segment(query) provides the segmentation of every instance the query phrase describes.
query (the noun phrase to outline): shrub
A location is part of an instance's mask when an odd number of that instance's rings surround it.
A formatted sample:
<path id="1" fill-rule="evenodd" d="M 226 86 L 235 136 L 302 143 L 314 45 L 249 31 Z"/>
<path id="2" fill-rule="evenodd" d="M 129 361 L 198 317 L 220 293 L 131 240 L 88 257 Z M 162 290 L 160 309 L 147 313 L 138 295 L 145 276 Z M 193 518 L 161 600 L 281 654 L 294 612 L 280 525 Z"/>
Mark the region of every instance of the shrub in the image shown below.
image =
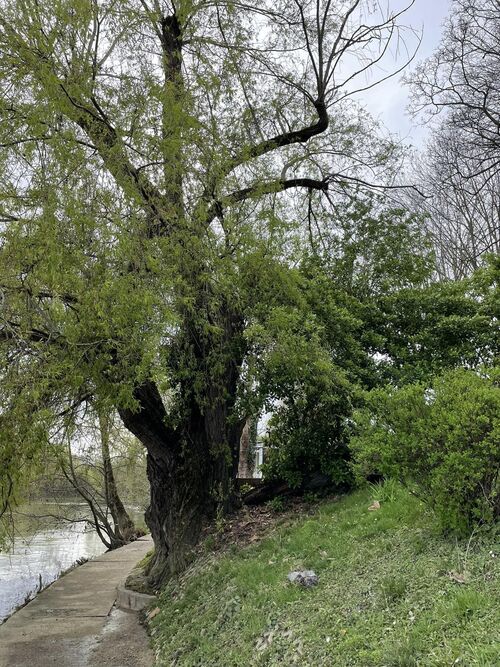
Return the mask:
<path id="1" fill-rule="evenodd" d="M 400 389 L 375 390 L 367 394 L 366 407 L 355 414 L 356 434 L 351 440 L 351 450 L 355 459 L 354 470 L 359 478 L 376 474 L 397 478 L 434 507 L 445 530 L 465 531 L 478 521 L 487 522 L 497 519 L 500 513 L 499 477 L 500 461 L 500 388 L 498 384 L 499 374 L 495 368 L 481 374 L 463 369 L 446 372 L 436 379 L 431 387 L 420 384 L 409 385 Z"/>
<path id="2" fill-rule="evenodd" d="M 276 410 L 269 424 L 268 449 L 267 460 L 263 467 L 263 472 L 266 479 L 283 479 L 293 488 L 308 488 L 308 483 L 313 483 L 314 478 L 319 476 L 336 488 L 350 486 L 352 478 L 347 441 L 347 415 L 351 412 L 350 399 L 345 387 L 331 385 L 326 392 L 316 388 L 307 387 L 285 402 Z"/>

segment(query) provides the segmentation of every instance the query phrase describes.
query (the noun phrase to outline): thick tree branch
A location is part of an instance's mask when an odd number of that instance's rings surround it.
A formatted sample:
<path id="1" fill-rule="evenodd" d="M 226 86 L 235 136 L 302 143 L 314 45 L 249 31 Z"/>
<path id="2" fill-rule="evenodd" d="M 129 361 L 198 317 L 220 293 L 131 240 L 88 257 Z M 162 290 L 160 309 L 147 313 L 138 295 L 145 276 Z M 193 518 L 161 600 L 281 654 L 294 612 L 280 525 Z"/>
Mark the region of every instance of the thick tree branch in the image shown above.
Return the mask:
<path id="1" fill-rule="evenodd" d="M 59 83 L 61 88 L 73 108 L 72 110 L 67 104 L 61 105 L 61 111 L 82 128 L 94 145 L 108 170 L 125 193 L 131 195 L 135 200 L 148 214 L 149 223 L 148 232 L 150 236 L 161 235 L 166 235 L 172 230 L 174 222 L 169 215 L 167 204 L 160 192 L 156 189 L 140 170 L 134 167 L 126 155 L 126 151 L 114 127 L 104 117 L 95 114 L 92 110 L 77 102 L 66 90 L 63 83 Z"/>
<path id="2" fill-rule="evenodd" d="M 27 331 L 21 331 L 20 327 L 18 324 L 11 322 L 7 322 L 0 330 L 0 341 L 17 340 L 21 339 L 33 342 L 46 342 L 44 343 L 54 342 L 55 338 L 59 338 L 59 336 L 36 329 L 32 329 Z"/>
<path id="3" fill-rule="evenodd" d="M 168 465 L 172 464 L 174 455 L 178 452 L 180 445 L 179 437 L 175 430 L 167 425 L 167 413 L 160 394 L 156 385 L 153 381 L 147 380 L 134 389 L 134 397 L 138 404 L 138 409 L 126 408 L 118 408 L 118 412 L 125 427 L 143 443 L 148 443 L 148 452 L 158 461 L 163 461 Z"/>
<path id="4" fill-rule="evenodd" d="M 282 133 L 251 146 L 244 147 L 235 157 L 226 164 L 223 170 L 223 177 L 239 166 L 251 160 L 262 156 L 272 151 L 282 147 L 298 143 L 305 143 L 313 137 L 326 131 L 329 124 L 329 119 L 327 109 L 325 103 L 321 100 L 314 103 L 315 108 L 318 114 L 318 118 L 317 122 L 297 130 Z"/>
<path id="5" fill-rule="evenodd" d="M 278 193 L 287 190 L 297 188 L 306 188 L 310 190 L 318 190 L 323 192 L 328 190 L 328 182 L 325 180 L 319 180 L 308 178 L 296 178 L 284 180 L 281 179 L 264 182 L 235 191 L 223 197 L 211 205 L 206 216 L 207 223 L 209 223 L 216 217 L 226 208 L 249 199 L 256 198 L 269 194 Z"/>

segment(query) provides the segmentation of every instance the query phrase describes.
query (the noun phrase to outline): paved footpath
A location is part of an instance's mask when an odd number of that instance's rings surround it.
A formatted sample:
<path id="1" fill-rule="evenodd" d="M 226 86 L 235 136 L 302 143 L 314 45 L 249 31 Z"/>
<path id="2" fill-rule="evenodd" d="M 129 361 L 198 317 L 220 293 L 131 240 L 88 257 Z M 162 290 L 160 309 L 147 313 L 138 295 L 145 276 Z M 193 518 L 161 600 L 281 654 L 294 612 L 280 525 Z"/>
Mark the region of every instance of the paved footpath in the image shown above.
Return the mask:
<path id="1" fill-rule="evenodd" d="M 148 667 L 153 661 L 145 631 L 139 624 L 136 614 L 113 608 L 117 585 L 123 581 L 136 564 L 152 547 L 151 537 L 144 537 L 124 547 L 104 554 L 78 567 L 56 581 L 0 626 L 0 667 L 128 667 Z"/>

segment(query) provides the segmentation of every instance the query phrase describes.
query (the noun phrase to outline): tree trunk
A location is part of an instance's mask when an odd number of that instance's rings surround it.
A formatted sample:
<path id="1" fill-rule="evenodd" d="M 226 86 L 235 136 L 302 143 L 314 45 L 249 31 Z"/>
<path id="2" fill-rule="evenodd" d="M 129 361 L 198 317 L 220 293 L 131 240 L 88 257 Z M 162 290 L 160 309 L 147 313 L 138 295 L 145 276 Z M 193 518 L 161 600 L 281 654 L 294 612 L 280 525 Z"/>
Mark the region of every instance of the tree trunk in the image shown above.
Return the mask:
<path id="1" fill-rule="evenodd" d="M 157 443 L 143 440 L 148 449 L 147 462 L 147 472 L 150 485 L 150 503 L 145 517 L 155 545 L 155 553 L 147 573 L 150 584 L 156 589 L 171 576 L 183 570 L 188 563 L 193 549 L 199 539 L 203 526 L 234 508 L 233 465 L 227 458 L 225 451 L 222 457 L 214 452 L 210 446 L 204 418 L 199 423 L 193 422 L 188 425 L 188 432 L 183 439 L 181 446 L 174 445 L 176 453 L 173 457 L 158 455 Z M 142 419 L 147 420 L 147 413 L 143 412 Z"/>
<path id="2" fill-rule="evenodd" d="M 202 398 L 194 392 L 192 378 L 180 384 L 179 394 L 180 416 L 177 415 L 175 427 L 169 425 L 170 420 L 156 385 L 149 381 L 136 388 L 135 397 L 139 404 L 139 410 L 121 409 L 120 415 L 126 427 L 143 443 L 147 450 L 147 472 L 150 485 L 150 503 L 145 517 L 155 545 L 155 553 L 149 567 L 148 576 L 150 585 L 156 589 L 172 575 L 184 569 L 200 536 L 203 526 L 233 509 L 236 501 L 235 481 L 238 469 L 239 443 L 244 422 L 232 419 L 242 352 L 233 352 L 234 335 L 239 335 L 230 325 L 227 330 L 226 363 L 222 373 L 217 378 L 214 371 L 206 381 Z M 198 368 L 207 366 L 212 350 L 207 348 L 200 354 L 198 346 L 195 361 Z"/>
<path id="3" fill-rule="evenodd" d="M 98 415 L 104 478 L 105 496 L 107 506 L 111 513 L 114 524 L 116 538 L 124 544 L 129 542 L 137 536 L 137 531 L 133 522 L 125 508 L 121 499 L 118 493 L 111 460 L 109 444 L 110 436 L 110 421 L 109 416 L 100 411 Z"/>
<path id="4" fill-rule="evenodd" d="M 247 479 L 253 477 L 253 466 L 251 466 L 251 462 L 252 458 L 251 453 L 251 440 L 250 435 L 252 419 L 248 418 L 245 423 L 242 433 L 240 441 L 238 477 L 240 478 Z"/>

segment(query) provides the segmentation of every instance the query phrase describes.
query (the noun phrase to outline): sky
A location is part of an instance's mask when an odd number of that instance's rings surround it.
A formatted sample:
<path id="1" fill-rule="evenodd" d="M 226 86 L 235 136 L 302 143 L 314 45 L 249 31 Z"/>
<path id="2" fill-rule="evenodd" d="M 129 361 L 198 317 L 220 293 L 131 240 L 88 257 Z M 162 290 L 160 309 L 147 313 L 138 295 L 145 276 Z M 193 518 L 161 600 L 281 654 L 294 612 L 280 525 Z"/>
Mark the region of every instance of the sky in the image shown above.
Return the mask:
<path id="1" fill-rule="evenodd" d="M 420 147 L 424 144 L 429 129 L 410 118 L 406 109 L 409 101 L 409 88 L 403 84 L 401 74 L 362 94 L 361 100 L 373 117 L 380 120 L 391 133 L 398 134 L 404 142 Z M 442 24 L 449 12 L 450 6 L 449 0 L 415 0 L 415 3 L 403 18 L 402 22 L 423 33 L 422 42 L 415 58 L 410 67 L 414 67 L 417 63 L 430 56 L 439 43 L 442 30 Z M 405 54 L 401 53 L 398 59 L 397 55 L 395 61 L 399 66 L 403 64 Z M 396 8 L 401 3 L 389 0 L 390 8 Z"/>

